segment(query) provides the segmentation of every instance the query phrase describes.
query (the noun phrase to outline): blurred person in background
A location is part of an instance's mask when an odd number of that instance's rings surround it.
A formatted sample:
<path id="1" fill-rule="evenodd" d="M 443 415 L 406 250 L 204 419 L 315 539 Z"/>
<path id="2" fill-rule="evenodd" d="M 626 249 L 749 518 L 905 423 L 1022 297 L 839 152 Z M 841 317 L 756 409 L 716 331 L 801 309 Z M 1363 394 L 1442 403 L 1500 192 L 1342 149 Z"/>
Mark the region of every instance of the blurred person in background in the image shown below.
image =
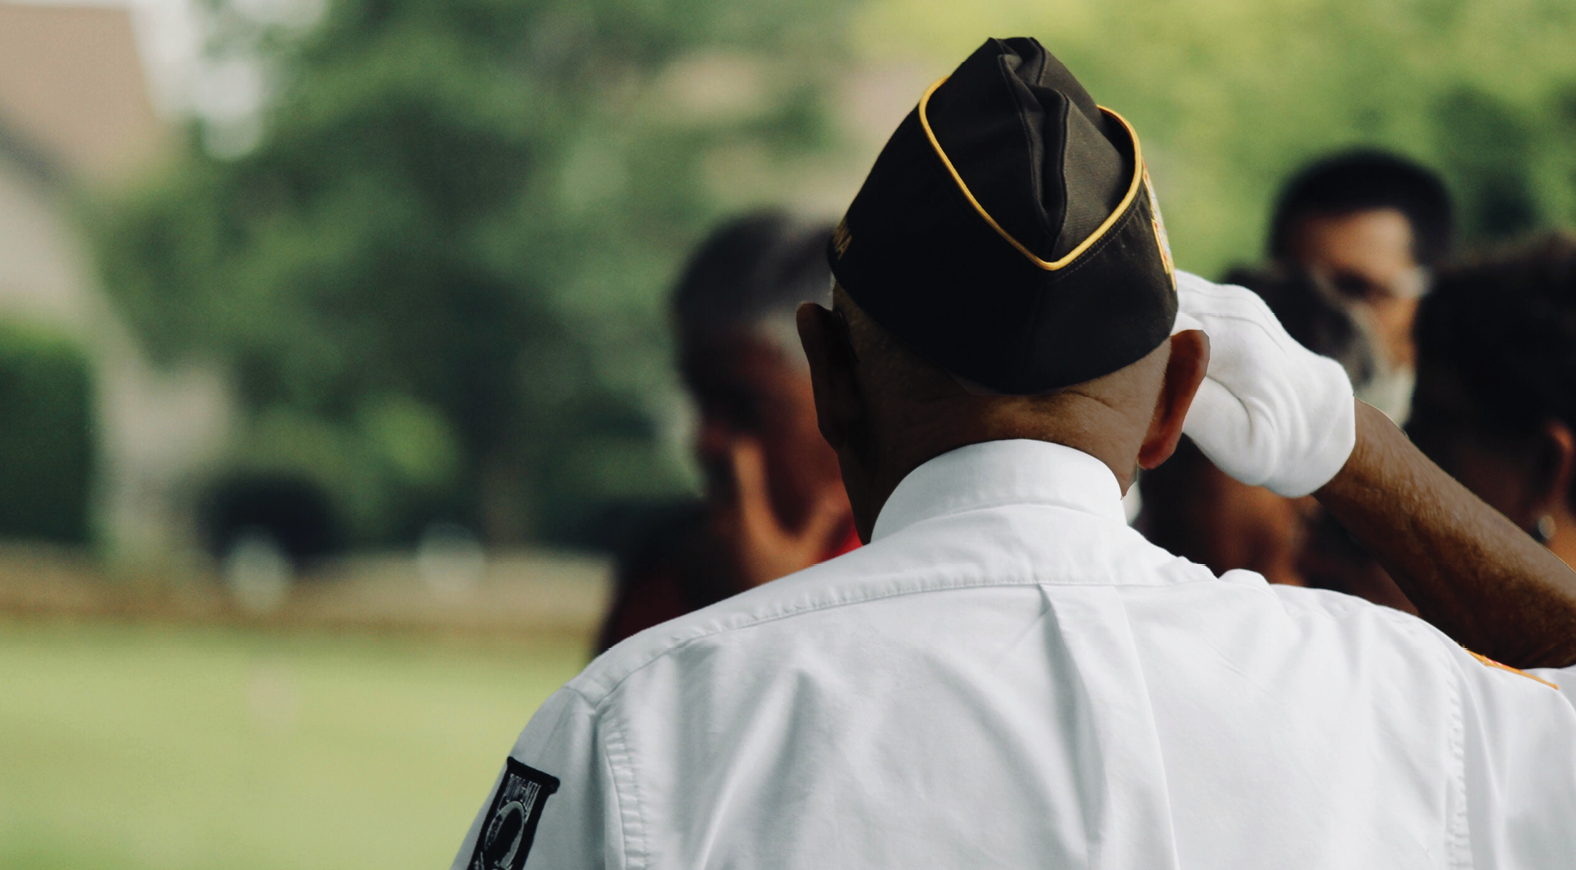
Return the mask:
<path id="1" fill-rule="evenodd" d="M 1241 483 L 1218 469 L 1185 437 L 1168 462 L 1142 475 L 1143 507 L 1137 526 L 1150 541 L 1178 555 L 1203 564 L 1218 573 L 1236 569 L 1254 570 L 1276 584 L 1305 585 L 1299 560 L 1309 524 L 1322 514 L 1313 498 L 1288 499 L 1262 487 Z M 1358 392 L 1373 378 L 1377 363 L 1367 332 L 1352 317 L 1349 303 L 1315 273 L 1295 268 L 1273 266 L 1259 269 L 1235 269 L 1227 274 L 1223 283 L 1246 287 L 1261 297 L 1293 338 L 1308 349 L 1341 363 Z"/>
<path id="2" fill-rule="evenodd" d="M 682 376 L 700 417 L 693 447 L 704 476 L 704 500 L 647 534 L 618 559 L 615 600 L 599 635 L 599 652 L 637 632 L 855 548 L 859 544 L 834 455 L 817 430 L 809 372 L 796 334 L 795 311 L 801 302 L 829 302 L 831 277 L 824 253 L 832 226 L 797 221 L 783 213 L 763 212 L 732 221 L 717 229 L 693 255 L 672 295 L 672 311 Z"/>
<path id="3" fill-rule="evenodd" d="M 1573 508 L 1573 484 L 1576 480 L 1576 236 L 1562 233 L 1461 265 L 1444 273 L 1419 313 L 1417 387 L 1408 431 L 1417 445 L 1441 467 L 1570 564 L 1576 565 L 1576 512 Z"/>
<path id="4" fill-rule="evenodd" d="M 1345 297 L 1374 338 L 1378 370 L 1358 396 L 1400 423 L 1406 420 L 1415 371 L 1412 328 L 1420 298 L 1428 291 L 1431 271 L 1450 254 L 1454 232 L 1453 205 L 1445 185 L 1434 172 L 1408 159 L 1379 151 L 1359 150 L 1326 157 L 1302 169 L 1286 183 L 1277 201 L 1270 231 L 1269 252 L 1273 261 L 1308 269 Z"/>

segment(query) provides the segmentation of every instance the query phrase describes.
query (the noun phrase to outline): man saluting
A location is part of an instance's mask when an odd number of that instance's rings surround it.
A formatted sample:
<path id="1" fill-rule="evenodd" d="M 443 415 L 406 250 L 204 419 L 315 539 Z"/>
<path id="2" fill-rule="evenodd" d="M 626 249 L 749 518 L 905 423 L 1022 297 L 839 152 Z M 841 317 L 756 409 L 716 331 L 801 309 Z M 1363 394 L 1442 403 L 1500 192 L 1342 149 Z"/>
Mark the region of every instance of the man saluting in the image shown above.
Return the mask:
<path id="1" fill-rule="evenodd" d="M 522 733 L 455 863 L 456 868 L 1104 867 L 1109 868 L 1576 867 L 1576 713 L 1567 697 L 1576 673 L 1519 673 L 1462 647 L 1520 666 L 1567 666 L 1576 660 L 1576 579 L 1563 564 L 1428 463 L 1382 415 L 1356 402 L 1342 368 L 1297 346 L 1251 293 L 1174 272 L 1136 134 L 1117 113 L 1098 107 L 1068 71 L 1032 39 L 991 40 L 924 95 L 887 144 L 829 246 L 836 287 L 832 310 L 806 304 L 798 315 L 822 433 L 837 454 L 864 548 L 644 632 L 603 655 L 547 702 Z M 1313 492 L 1370 546 L 1430 622 L 1330 592 L 1270 585 L 1251 572 L 1213 573 L 1152 546 L 1125 525 L 1120 498 L 1139 470 L 1165 461 L 1184 429 L 1225 472 L 1292 497 Z"/>

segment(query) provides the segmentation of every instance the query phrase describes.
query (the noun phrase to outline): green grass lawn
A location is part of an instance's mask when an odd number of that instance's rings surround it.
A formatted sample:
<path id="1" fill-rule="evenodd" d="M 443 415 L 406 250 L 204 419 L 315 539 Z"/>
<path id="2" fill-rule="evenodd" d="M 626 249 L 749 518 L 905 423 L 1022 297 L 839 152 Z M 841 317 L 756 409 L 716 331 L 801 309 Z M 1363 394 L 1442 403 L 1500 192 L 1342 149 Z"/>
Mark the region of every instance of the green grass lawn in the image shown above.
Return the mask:
<path id="1" fill-rule="evenodd" d="M 585 649 L 566 640 L 486 646 L 455 641 L 267 633 L 250 630 L 99 625 L 0 623 L 0 867 L 118 870 L 205 868 L 446 868 L 518 732 L 541 701 L 585 663 Z"/>

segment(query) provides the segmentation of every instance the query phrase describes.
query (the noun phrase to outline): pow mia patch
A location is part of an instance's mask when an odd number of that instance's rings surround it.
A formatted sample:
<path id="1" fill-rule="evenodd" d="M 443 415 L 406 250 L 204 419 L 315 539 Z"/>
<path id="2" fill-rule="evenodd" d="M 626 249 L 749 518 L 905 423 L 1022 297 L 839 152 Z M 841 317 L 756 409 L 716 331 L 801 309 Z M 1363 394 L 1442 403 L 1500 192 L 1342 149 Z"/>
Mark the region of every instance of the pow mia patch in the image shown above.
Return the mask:
<path id="1" fill-rule="evenodd" d="M 504 776 L 478 835 L 469 870 L 521 870 L 524 866 L 536 832 L 542 810 L 548 798 L 558 790 L 560 782 L 557 778 L 530 767 L 510 757 L 507 761 Z"/>

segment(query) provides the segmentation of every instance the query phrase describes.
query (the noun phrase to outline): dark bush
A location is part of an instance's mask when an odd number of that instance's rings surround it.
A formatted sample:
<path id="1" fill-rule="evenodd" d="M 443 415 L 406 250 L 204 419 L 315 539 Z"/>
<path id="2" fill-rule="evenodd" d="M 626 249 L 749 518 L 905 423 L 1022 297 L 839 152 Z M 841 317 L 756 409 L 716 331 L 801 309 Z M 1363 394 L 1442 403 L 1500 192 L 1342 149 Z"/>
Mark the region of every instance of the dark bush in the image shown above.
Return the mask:
<path id="1" fill-rule="evenodd" d="M 0 323 L 0 537 L 84 544 L 89 538 L 90 489 L 95 453 L 92 380 L 89 363 L 82 349 L 68 338 L 34 326 Z"/>
<path id="2" fill-rule="evenodd" d="M 199 521 L 206 548 L 215 559 L 222 559 L 235 543 L 250 534 L 264 534 L 298 570 L 309 568 L 316 562 L 339 551 L 343 547 L 342 530 L 329 496 L 315 483 L 301 476 L 287 473 L 237 473 L 215 481 L 200 501 Z"/>

